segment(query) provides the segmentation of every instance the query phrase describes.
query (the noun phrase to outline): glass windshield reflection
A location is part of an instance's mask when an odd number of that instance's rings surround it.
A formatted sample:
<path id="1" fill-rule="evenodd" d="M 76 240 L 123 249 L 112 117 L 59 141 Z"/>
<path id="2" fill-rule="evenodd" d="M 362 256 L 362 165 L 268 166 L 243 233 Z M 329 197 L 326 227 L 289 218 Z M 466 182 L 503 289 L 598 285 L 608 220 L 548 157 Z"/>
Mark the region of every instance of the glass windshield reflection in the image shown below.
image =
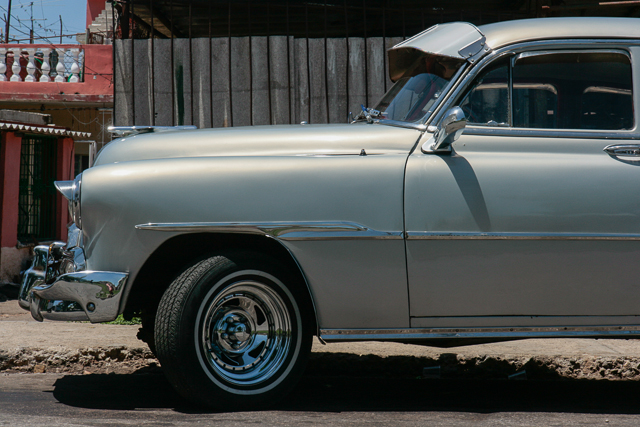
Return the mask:
<path id="1" fill-rule="evenodd" d="M 446 86 L 463 62 L 451 59 L 436 59 L 432 56 L 427 56 L 420 59 L 413 68 L 397 81 L 385 95 L 376 107 L 381 113 L 379 118 L 409 122 L 421 122 L 441 95 Z"/>

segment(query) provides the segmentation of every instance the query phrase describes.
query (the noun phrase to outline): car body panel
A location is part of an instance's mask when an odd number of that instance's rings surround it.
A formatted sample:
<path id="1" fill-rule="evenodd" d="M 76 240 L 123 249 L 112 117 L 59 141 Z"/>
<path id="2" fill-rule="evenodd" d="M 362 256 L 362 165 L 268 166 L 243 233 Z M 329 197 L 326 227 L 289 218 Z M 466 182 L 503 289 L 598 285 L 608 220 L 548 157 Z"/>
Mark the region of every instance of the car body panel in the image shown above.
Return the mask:
<path id="1" fill-rule="evenodd" d="M 483 25 L 478 28 L 486 37 L 486 42 L 494 50 L 506 46 L 522 42 L 528 42 L 536 40 L 581 39 L 596 39 L 600 38 L 621 39 L 640 39 L 640 26 L 638 26 L 637 19 L 609 17 L 562 17 L 556 18 L 549 18 L 506 21 Z"/>
<path id="2" fill-rule="evenodd" d="M 181 233 L 176 231 L 161 233 L 135 226 L 150 223 L 224 223 L 287 222 L 292 224 L 318 221 L 349 222 L 363 225 L 367 229 L 391 233 L 395 239 L 351 236 L 336 236 L 319 229 L 326 239 L 319 240 L 309 233 L 297 240 L 281 240 L 294 256 L 307 278 L 322 324 L 362 327 L 368 324 L 383 326 L 398 324 L 408 326 L 408 302 L 403 240 L 402 191 L 406 157 L 421 133 L 415 130 L 375 126 L 387 135 L 389 154 L 274 156 L 269 158 L 250 156 L 229 156 L 170 158 L 117 162 L 115 153 L 109 153 L 114 162 L 100 165 L 85 171 L 83 175 L 82 211 L 87 269 L 129 272 L 131 284 L 147 258 L 166 240 Z M 355 266 L 375 262 L 378 268 L 365 271 Z M 128 286 L 122 304 L 123 308 L 132 286 Z M 353 298 L 358 299 L 359 308 L 353 309 Z M 260 129 L 252 129 L 253 135 L 260 136 Z M 362 144 L 362 148 L 371 149 L 372 145 Z"/>
<path id="3" fill-rule="evenodd" d="M 415 152 L 407 164 L 406 207 L 407 246 L 412 316 L 592 316 L 637 314 L 640 289 L 635 283 L 640 270 L 635 261 L 640 255 L 640 196 L 634 189 L 640 177 L 640 164 L 611 157 L 602 150 L 609 143 L 602 139 L 517 137 L 463 134 L 454 145 L 454 153 L 448 157 Z M 511 319 L 503 318 L 503 324 L 508 325 Z M 447 203 L 433 203 L 444 199 Z"/>
<path id="4" fill-rule="evenodd" d="M 364 123 L 354 124 L 254 126 L 192 130 L 179 133 L 167 132 L 132 135 L 112 141 L 101 150 L 94 166 L 125 161 L 176 158 L 205 157 L 262 156 L 268 157 L 283 156 L 361 155 L 363 148 L 366 154 L 408 153 L 420 135 L 418 131 L 382 126 L 373 128 Z"/>

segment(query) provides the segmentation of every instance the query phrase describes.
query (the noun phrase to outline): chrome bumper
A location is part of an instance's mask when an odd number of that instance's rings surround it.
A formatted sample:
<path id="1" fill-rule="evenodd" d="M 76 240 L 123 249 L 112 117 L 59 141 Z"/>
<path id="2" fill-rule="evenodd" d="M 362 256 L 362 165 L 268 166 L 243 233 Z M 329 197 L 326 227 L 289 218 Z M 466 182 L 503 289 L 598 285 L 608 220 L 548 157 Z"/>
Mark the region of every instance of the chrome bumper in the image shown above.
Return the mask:
<path id="1" fill-rule="evenodd" d="M 114 320 L 118 315 L 122 291 L 129 274 L 116 272 L 90 271 L 85 270 L 84 251 L 78 246 L 67 248 L 65 242 L 55 242 L 48 246 L 38 246 L 34 249 L 35 255 L 32 265 L 25 273 L 19 296 L 19 305 L 30 312 L 35 320 L 90 321 L 94 323 Z M 78 235 L 75 230 L 69 229 L 69 242 Z"/>

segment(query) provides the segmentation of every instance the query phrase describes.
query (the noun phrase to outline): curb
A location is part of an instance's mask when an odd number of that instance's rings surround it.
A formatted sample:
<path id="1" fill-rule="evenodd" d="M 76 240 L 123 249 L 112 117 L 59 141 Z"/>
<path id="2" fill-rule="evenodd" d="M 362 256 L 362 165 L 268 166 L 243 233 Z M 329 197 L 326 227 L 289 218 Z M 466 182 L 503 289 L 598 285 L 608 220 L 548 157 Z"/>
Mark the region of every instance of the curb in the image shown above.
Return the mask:
<path id="1" fill-rule="evenodd" d="M 575 357 L 527 356 L 473 356 L 444 353 L 437 357 L 360 355 L 348 353 L 315 352 L 311 354 L 306 374 L 316 376 L 421 378 L 464 379 L 519 379 L 542 380 L 577 380 L 640 381 L 640 358 L 583 356 Z M 115 373 L 126 374 L 159 369 L 160 364 L 149 349 L 114 346 L 71 350 L 63 347 L 37 348 L 19 348 L 8 351 L 0 351 L 0 373 L 65 373 L 76 374 Z"/>

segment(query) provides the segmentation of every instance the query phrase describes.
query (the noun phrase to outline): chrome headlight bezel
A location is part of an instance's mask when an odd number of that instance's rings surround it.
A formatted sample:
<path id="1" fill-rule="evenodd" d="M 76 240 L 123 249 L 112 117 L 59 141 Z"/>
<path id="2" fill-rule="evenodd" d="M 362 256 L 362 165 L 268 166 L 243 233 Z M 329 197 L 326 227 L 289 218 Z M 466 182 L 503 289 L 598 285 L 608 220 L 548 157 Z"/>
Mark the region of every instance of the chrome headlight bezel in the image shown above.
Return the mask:
<path id="1" fill-rule="evenodd" d="M 68 205 L 69 213 L 73 221 L 76 225 L 78 229 L 82 229 L 81 216 L 81 189 L 82 173 L 77 175 L 74 181 L 57 181 L 54 183 L 57 189 L 68 201 Z"/>

